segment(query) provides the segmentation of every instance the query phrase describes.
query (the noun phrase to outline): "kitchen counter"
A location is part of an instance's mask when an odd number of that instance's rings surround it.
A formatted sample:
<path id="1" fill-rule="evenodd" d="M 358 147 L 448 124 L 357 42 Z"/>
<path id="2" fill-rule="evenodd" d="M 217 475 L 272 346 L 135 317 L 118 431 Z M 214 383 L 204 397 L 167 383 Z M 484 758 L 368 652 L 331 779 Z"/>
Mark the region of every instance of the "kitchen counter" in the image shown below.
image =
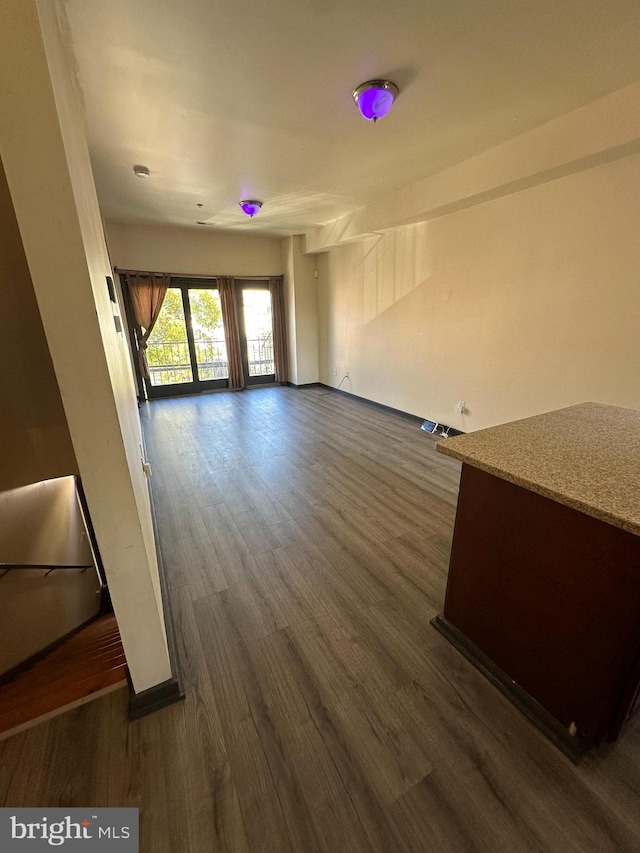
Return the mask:
<path id="1" fill-rule="evenodd" d="M 437 445 L 438 451 L 493 475 L 640 536 L 640 412 L 596 403 L 584 403 L 578 405 L 441 441 Z"/>
<path id="2" fill-rule="evenodd" d="M 455 526 L 443 613 L 434 619 L 434 625 L 559 746 L 574 757 L 605 740 L 614 741 L 640 702 L 640 412 L 590 402 L 438 442 L 437 450 L 463 462 Z"/>

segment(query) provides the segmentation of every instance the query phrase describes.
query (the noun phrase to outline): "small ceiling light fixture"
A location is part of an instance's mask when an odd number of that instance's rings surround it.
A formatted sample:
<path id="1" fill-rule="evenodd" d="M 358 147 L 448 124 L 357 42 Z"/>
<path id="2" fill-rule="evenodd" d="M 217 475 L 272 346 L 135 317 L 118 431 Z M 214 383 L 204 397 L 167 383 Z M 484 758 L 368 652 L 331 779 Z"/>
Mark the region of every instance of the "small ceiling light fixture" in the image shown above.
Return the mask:
<path id="1" fill-rule="evenodd" d="M 148 167 L 141 165 L 133 165 L 133 171 L 136 177 L 142 178 L 146 178 L 150 177 L 150 171 Z"/>
<path id="2" fill-rule="evenodd" d="M 250 217 L 252 217 L 259 212 L 262 206 L 263 202 L 256 200 L 244 200 L 239 203 L 244 213 Z"/>
<path id="3" fill-rule="evenodd" d="M 363 117 L 374 122 L 383 117 L 388 113 L 399 93 L 398 87 L 390 81 L 378 79 L 374 79 L 359 85 L 353 92 L 353 97 Z"/>

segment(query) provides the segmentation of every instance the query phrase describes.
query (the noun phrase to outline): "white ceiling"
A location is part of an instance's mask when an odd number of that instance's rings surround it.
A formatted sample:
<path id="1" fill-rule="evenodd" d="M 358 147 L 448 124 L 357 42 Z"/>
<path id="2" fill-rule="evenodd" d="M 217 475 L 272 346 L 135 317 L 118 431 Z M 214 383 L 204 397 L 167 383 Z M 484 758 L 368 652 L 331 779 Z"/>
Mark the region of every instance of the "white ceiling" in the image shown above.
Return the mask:
<path id="1" fill-rule="evenodd" d="M 640 79 L 640 5 L 637 0 L 394 0 L 270 0 L 65 0 L 86 108 L 89 142 L 101 206 L 107 220 L 194 226 L 203 219 L 212 227 L 257 233 L 290 234 L 332 219 Z M 400 86 L 400 95 L 389 116 L 375 125 L 360 118 L 350 93 L 357 84 L 382 75 Z M 238 200 L 249 197 L 264 200 L 262 212 L 251 221 L 239 210 Z M 133 176 L 133 164 L 148 165 L 152 177 L 144 181 Z"/>

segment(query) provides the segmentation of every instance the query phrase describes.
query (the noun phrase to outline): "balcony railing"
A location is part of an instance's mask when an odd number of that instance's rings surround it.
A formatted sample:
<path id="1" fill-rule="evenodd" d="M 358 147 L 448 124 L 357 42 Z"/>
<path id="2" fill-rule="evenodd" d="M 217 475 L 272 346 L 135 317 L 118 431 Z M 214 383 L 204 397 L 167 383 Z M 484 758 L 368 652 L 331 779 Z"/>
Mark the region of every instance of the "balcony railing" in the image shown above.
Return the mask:
<path id="1" fill-rule="evenodd" d="M 153 386 L 194 382 L 187 341 L 179 342 L 165 341 L 149 343 L 147 353 L 151 382 Z M 207 381 L 228 378 L 228 364 L 225 339 L 209 339 L 194 340 L 199 381 Z M 247 340 L 247 348 L 249 376 L 259 376 L 273 374 L 275 370 L 273 354 L 273 343 L 271 339 L 254 338 Z"/>
<path id="2" fill-rule="evenodd" d="M 254 376 L 270 375 L 275 372 L 273 349 L 273 342 L 271 338 L 257 338 L 253 339 L 247 339 L 247 348 L 249 375 Z"/>
<path id="3" fill-rule="evenodd" d="M 195 340 L 196 359 L 200 381 L 208 381 L 228 378 L 228 361 L 226 349 L 226 343 L 224 339 L 210 339 Z"/>

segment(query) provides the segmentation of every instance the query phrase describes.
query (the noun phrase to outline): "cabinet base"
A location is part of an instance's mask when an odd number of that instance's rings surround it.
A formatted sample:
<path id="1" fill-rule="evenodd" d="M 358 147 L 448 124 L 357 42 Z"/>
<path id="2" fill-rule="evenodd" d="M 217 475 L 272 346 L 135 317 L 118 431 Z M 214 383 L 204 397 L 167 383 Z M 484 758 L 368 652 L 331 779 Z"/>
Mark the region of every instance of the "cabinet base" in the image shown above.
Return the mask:
<path id="1" fill-rule="evenodd" d="M 430 623 L 490 681 L 548 738 L 566 755 L 575 763 L 579 762 L 591 746 L 579 733 L 574 736 L 540 704 L 516 683 L 470 640 L 449 621 L 442 614 L 438 614 Z"/>

